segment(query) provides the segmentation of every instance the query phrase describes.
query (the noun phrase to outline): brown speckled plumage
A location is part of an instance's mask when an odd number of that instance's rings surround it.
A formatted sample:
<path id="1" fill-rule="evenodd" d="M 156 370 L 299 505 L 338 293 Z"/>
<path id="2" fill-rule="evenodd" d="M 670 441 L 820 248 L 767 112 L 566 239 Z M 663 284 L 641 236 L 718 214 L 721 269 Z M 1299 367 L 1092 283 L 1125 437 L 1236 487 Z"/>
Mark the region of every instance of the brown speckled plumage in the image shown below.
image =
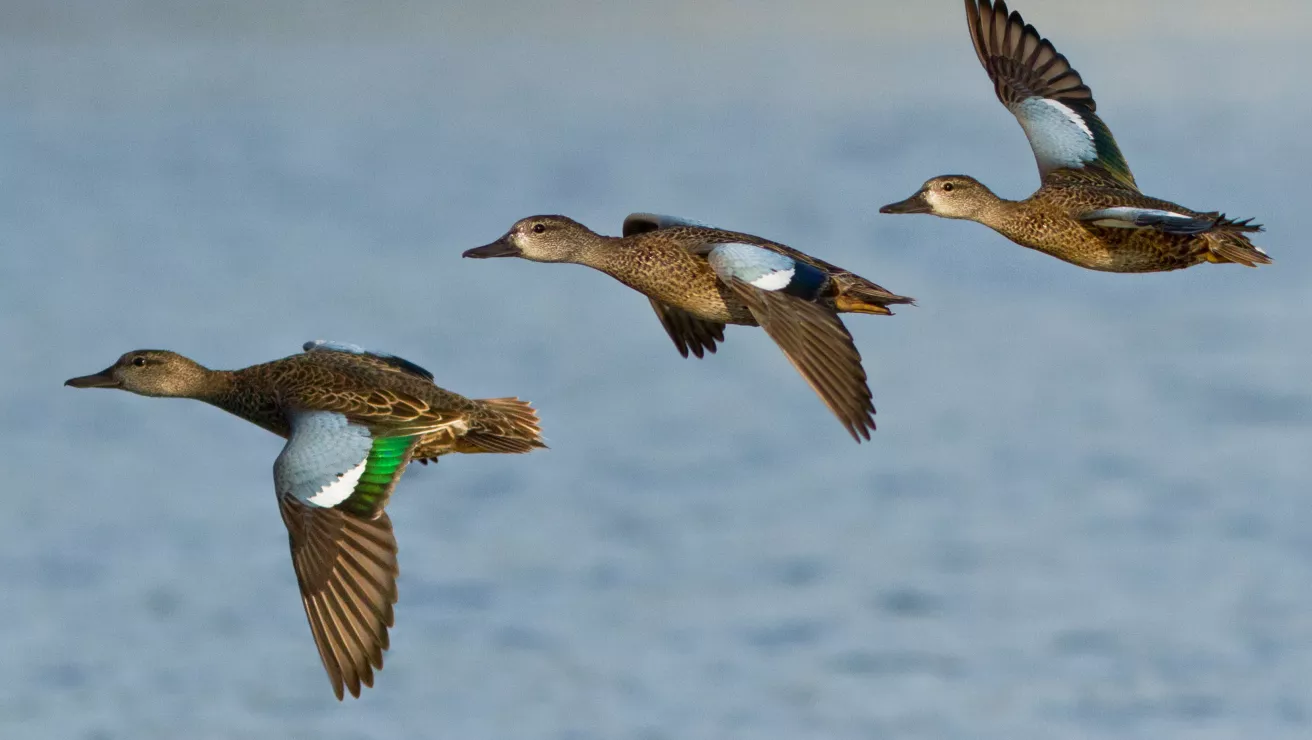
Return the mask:
<path id="1" fill-rule="evenodd" d="M 762 326 L 858 442 L 874 428 L 874 410 L 859 354 L 837 314 L 847 312 L 891 315 L 890 305 L 912 303 L 853 273 L 786 246 L 752 235 L 646 214 L 633 214 L 625 222 L 622 237 L 605 237 L 564 216 L 536 216 L 521 220 L 497 242 L 464 253 L 471 258 L 517 256 L 540 262 L 568 262 L 598 269 L 648 297 L 666 332 L 684 357 L 714 352 L 727 324 Z M 817 296 L 809 299 L 761 290 L 742 282 L 722 280 L 706 257 L 717 244 L 753 244 L 818 269 L 825 277 Z"/>
<path id="2" fill-rule="evenodd" d="M 234 371 L 214 371 L 217 392 L 202 399 L 284 437 L 288 435 L 286 408 L 337 411 L 384 434 L 399 435 L 416 428 L 443 427 L 437 431 L 424 432 L 413 455 L 416 461 L 428 461 L 450 452 L 526 452 L 544 446 L 540 441 L 536 415 L 526 404 L 515 399 L 473 400 L 441 388 L 426 379 L 387 365 L 369 356 L 333 351 L 314 351 Z"/>
<path id="3" fill-rule="evenodd" d="M 1168 202 L 1124 189 L 1067 183 L 1059 180 L 1046 182 L 1031 198 L 1017 202 L 999 201 L 999 207 L 978 220 L 1013 241 L 1082 267 L 1111 272 L 1150 272 L 1175 270 L 1206 262 L 1233 262 L 1250 266 L 1269 263 L 1269 258 L 1254 249 L 1244 234 L 1261 228 L 1229 220 L 1219 213 L 1202 213 Z M 1188 216 L 1211 219 L 1216 223 L 1208 230 L 1197 234 L 1178 234 L 1151 227 L 1129 228 L 1099 226 L 1081 219 L 1080 215 L 1111 207 L 1130 207 L 1166 210 Z"/>
<path id="4" fill-rule="evenodd" d="M 292 434 L 292 415 L 307 412 L 336 412 L 355 425 L 366 427 L 374 440 L 401 440 L 388 451 L 387 475 L 355 473 L 376 487 L 369 516 L 329 503 L 312 505 L 284 491 L 278 491 L 280 512 L 289 533 L 291 554 L 309 626 L 336 696 L 359 695 L 362 686 L 373 686 L 374 671 L 382 667 L 397 596 L 397 549 L 392 524 L 382 509 L 408 461 L 433 459 L 451 452 L 526 452 L 542 446 L 535 413 L 527 403 L 511 398 L 475 400 L 438 388 L 421 369 L 397 358 L 319 348 L 297 355 L 233 371 L 210 370 L 176 353 L 156 350 L 131 351 L 101 373 L 68 380 L 69 386 L 119 388 L 143 395 L 190 398 L 207 402 L 286 438 Z"/>
<path id="5" fill-rule="evenodd" d="M 1017 117 L 1030 140 L 1042 177 L 1041 187 L 1030 198 L 1020 201 L 1002 200 L 972 178 L 952 174 L 931 179 L 911 198 L 883 207 L 884 213 L 931 213 L 944 217 L 972 220 L 991 227 L 1014 242 L 1088 269 L 1116 272 L 1147 272 L 1175 270 L 1206 262 L 1254 266 L 1272 262 L 1265 252 L 1252 244 L 1247 235 L 1263 230 L 1249 220 L 1235 221 L 1215 212 L 1200 212 L 1142 194 L 1107 125 L 1100 119 L 1092 92 L 1066 58 L 1003 1 L 965 0 L 968 28 L 980 61 L 992 80 L 998 99 Z M 1108 217 L 1103 209 L 1120 211 Z"/>

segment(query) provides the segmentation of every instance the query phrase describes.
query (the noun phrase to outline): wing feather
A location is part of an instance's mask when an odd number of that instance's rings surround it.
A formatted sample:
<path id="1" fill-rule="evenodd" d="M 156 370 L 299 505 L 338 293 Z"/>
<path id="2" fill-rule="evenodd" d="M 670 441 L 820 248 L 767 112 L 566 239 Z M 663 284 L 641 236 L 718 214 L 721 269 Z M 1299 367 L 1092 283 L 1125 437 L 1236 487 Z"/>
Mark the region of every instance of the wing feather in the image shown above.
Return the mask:
<path id="1" fill-rule="evenodd" d="M 1066 58 L 1016 12 L 1009 12 L 1004 0 L 965 0 L 968 25 L 977 55 L 993 83 L 997 97 L 1017 119 L 1028 137 L 1042 177 L 1089 179 L 1136 191 L 1137 185 L 1128 165 L 1109 129 L 1096 113 L 1096 104 L 1092 92 Z"/>

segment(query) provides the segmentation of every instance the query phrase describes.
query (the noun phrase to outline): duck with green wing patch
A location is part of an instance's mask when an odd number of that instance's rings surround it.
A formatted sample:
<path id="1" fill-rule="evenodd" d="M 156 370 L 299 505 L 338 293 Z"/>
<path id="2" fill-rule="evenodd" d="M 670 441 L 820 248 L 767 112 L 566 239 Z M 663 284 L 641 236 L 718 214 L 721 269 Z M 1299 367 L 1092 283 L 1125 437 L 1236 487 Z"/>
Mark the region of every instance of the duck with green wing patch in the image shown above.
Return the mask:
<path id="1" fill-rule="evenodd" d="M 1205 262 L 1255 266 L 1272 262 L 1264 251 L 1251 243 L 1248 235 L 1263 229 L 1249 220 L 1232 220 L 1217 212 L 1201 212 L 1142 194 L 1108 127 L 1097 114 L 1092 93 L 1066 59 L 1002 0 L 965 0 L 966 18 L 977 55 L 992 81 L 999 101 L 1015 116 L 1028 137 L 1041 174 L 1041 187 L 1023 202 L 1002 199 L 972 177 L 950 174 L 929 180 L 911 198 L 882 207 L 881 212 L 896 214 L 922 213 L 983 223 L 1015 242 L 1085 268 L 1114 272 L 1150 272 L 1174 270 Z"/>
<path id="2" fill-rule="evenodd" d="M 304 353 L 234 371 L 210 370 L 179 354 L 160 350 L 129 351 L 103 372 L 67 380 L 66 385 L 81 388 L 116 388 L 147 396 L 192 398 L 218 407 L 288 439 L 274 466 L 275 493 L 289 536 L 292 559 L 312 634 L 336 696 L 359 695 L 362 686 L 373 686 L 374 671 L 382 666 L 397 597 L 397 546 L 385 505 L 409 462 L 433 460 L 450 452 L 524 453 L 543 447 L 535 410 L 516 398 L 472 400 L 435 386 L 431 372 L 403 359 L 340 342 L 307 342 Z"/>
<path id="3" fill-rule="evenodd" d="M 536 262 L 570 262 L 598 269 L 646 296 L 679 352 L 684 356 L 714 353 L 727 324 L 761 326 L 856 440 L 868 439 L 875 426 L 873 403 L 861 357 L 838 314 L 842 312 L 891 315 L 890 305 L 912 303 L 912 299 L 897 295 L 853 273 L 786 246 L 754 236 L 673 217 L 639 213 L 626 218 L 621 237 L 605 237 L 568 218 L 551 214 L 522 219 L 496 242 L 464 252 L 470 258 L 518 257 Z"/>

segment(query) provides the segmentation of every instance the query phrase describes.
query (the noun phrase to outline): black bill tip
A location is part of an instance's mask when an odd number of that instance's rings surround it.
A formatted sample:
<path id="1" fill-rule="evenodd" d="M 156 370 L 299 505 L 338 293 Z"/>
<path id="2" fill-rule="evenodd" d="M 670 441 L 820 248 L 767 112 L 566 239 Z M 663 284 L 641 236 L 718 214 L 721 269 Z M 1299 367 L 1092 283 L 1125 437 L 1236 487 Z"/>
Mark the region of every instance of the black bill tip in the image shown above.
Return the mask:
<path id="1" fill-rule="evenodd" d="M 498 240 L 486 245 L 465 251 L 462 256 L 466 258 L 484 259 L 489 258 L 516 257 L 522 254 L 520 249 L 504 237 Z"/>
<path id="2" fill-rule="evenodd" d="M 64 385 L 69 387 L 80 388 L 116 388 L 120 386 L 120 382 L 112 376 L 109 368 L 99 373 L 72 378 L 65 381 Z"/>
<path id="3" fill-rule="evenodd" d="M 932 213 L 933 210 L 925 197 L 924 192 L 922 191 L 904 200 L 886 205 L 880 208 L 880 213 L 887 214 L 909 214 Z"/>

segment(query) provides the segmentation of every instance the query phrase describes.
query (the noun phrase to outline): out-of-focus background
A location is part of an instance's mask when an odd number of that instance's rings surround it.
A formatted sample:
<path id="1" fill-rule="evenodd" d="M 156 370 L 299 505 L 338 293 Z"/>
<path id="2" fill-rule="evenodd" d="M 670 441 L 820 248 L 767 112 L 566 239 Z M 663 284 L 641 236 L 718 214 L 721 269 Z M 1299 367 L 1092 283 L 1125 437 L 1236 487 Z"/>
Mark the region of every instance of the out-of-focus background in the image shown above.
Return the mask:
<path id="1" fill-rule="evenodd" d="M 1312 731 L 1312 389 L 1312 265 L 1305 239 L 1312 110 L 1306 85 L 1312 12 L 1303 0 L 1017 3 L 1084 75 L 1146 191 L 1193 206 L 1259 219 L 1274 267 L 1211 266 L 1146 277 L 1090 273 L 1011 244 L 977 224 L 876 213 L 938 173 L 969 172 L 1011 198 L 1038 184 L 1027 142 L 978 67 L 958 2 L 720 0 L 636 5 L 583 2 L 130 2 L 6 0 L 0 13 L 0 423 L 5 485 L 0 527 L 0 737 L 95 740 L 228 737 L 662 739 L 784 738 L 1304 738 Z M 334 702 L 303 617 L 270 482 L 279 439 L 202 404 L 61 388 L 64 378 L 99 370 L 133 347 L 168 347 L 220 368 L 286 356 L 320 336 L 394 352 L 434 370 L 441 385 L 471 396 L 521 395 L 539 405 L 551 449 L 528 456 L 454 457 L 408 472 L 391 505 L 402 550 L 401 596 L 386 669 L 362 699 Z M 459 259 L 527 214 L 565 213 L 607 234 L 635 210 L 672 213 L 766 236 L 802 248 L 921 301 L 892 318 L 850 317 L 880 410 L 875 440 L 856 446 L 761 332 L 732 327 L 718 356 L 681 360 L 641 296 L 584 267 Z"/>

